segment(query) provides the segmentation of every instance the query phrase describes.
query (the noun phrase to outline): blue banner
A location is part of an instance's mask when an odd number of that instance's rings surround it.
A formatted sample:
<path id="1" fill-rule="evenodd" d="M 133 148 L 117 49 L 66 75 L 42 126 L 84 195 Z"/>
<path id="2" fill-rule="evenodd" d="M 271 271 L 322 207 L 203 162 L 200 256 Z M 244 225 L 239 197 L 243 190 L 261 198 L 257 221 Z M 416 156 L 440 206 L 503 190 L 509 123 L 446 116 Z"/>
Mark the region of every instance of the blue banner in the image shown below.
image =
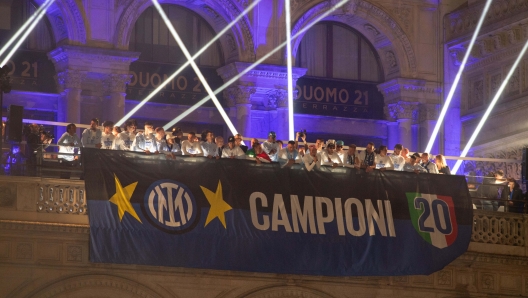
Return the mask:
<path id="1" fill-rule="evenodd" d="M 472 225 L 472 207 L 466 182 L 463 176 L 406 173 L 389 171 L 368 173 L 347 168 L 308 172 L 302 169 L 281 168 L 277 163 L 256 165 L 254 161 L 245 160 L 194 158 L 179 157 L 175 160 L 166 160 L 164 156 L 117 151 L 86 149 L 83 153 L 90 225 L 90 260 L 94 262 L 149 265 L 275 273 L 322 275 L 330 276 L 407 275 L 430 274 L 441 269 L 466 251 L 471 237 Z"/>

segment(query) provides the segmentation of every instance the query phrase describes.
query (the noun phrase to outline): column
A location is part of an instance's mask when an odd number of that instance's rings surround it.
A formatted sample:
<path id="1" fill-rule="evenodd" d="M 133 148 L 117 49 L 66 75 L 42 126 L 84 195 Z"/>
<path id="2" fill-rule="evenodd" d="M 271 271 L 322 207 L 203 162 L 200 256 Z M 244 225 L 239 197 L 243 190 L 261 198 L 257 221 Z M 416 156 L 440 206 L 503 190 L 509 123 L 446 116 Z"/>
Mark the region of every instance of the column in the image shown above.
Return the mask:
<path id="1" fill-rule="evenodd" d="M 59 101 L 57 116 L 59 122 L 73 123 L 77 124 L 81 122 L 81 103 L 82 81 L 85 76 L 84 72 L 73 70 L 66 70 L 57 74 L 57 81 L 61 97 Z M 57 131 L 57 137 L 60 137 L 67 129 L 58 126 Z"/>
<path id="2" fill-rule="evenodd" d="M 273 129 L 276 133 L 278 140 L 289 140 L 289 128 L 288 111 L 288 107 L 287 90 L 283 89 L 270 89 L 267 94 L 268 99 L 267 106 L 273 109 L 276 109 L 277 113 L 274 124 L 275 124 Z"/>
<path id="3" fill-rule="evenodd" d="M 411 152 L 412 151 L 417 149 L 413 142 L 417 139 L 413 134 L 412 125 L 416 120 L 418 113 L 419 104 L 414 102 L 409 102 L 399 101 L 399 102 L 388 105 L 388 109 L 386 111 L 386 116 L 388 120 L 397 121 L 398 125 L 397 133 L 399 142 L 405 147 L 410 148 Z"/>
<path id="4" fill-rule="evenodd" d="M 131 75 L 127 74 L 111 74 L 107 76 L 104 82 L 104 85 L 107 96 L 107 101 L 104 105 L 105 107 L 103 110 L 104 119 L 100 119 L 103 121 L 109 120 L 115 122 L 119 121 L 125 114 L 125 108 L 126 86 L 130 81 Z"/>
<path id="5" fill-rule="evenodd" d="M 227 88 L 224 92 L 224 98 L 229 108 L 229 116 L 234 125 L 240 134 L 245 137 L 252 137 L 251 130 L 251 117 L 252 103 L 251 105 L 252 96 L 256 91 L 254 87 L 238 85 Z"/>
<path id="6" fill-rule="evenodd" d="M 399 122 L 395 121 L 392 121 L 387 123 L 388 147 L 389 149 L 393 149 L 395 145 L 399 143 L 400 141 L 399 136 L 400 138 L 399 131 Z"/>

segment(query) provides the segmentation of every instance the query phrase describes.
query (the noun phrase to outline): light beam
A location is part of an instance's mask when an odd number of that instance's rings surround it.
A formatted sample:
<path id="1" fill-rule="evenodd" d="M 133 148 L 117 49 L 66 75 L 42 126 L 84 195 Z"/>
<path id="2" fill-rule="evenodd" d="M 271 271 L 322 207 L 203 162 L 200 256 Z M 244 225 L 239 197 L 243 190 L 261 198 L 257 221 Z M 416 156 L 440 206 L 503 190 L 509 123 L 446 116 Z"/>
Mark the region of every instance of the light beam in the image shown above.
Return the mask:
<path id="1" fill-rule="evenodd" d="M 216 96 L 203 75 L 186 47 L 167 16 L 161 7 L 157 0 L 151 0 L 162 18 L 181 49 L 186 58 L 190 61 L 191 66 L 202 83 L 208 94 L 212 99 L 220 114 L 226 123 L 232 134 L 234 135 L 238 134 L 236 129 L 221 105 Z"/>
<path id="2" fill-rule="evenodd" d="M 182 72 L 186 67 L 190 65 L 189 60 L 179 68 L 169 77 L 163 82 L 144 99 L 134 107 L 131 111 L 126 114 L 123 118 L 116 122 L 116 126 L 121 126 L 125 121 L 131 117 L 141 108 L 148 102 L 159 92 L 168 84 Z M 262 0 L 257 0 L 250 5 L 236 18 L 222 30 L 211 40 L 198 51 L 192 58 L 193 61 L 203 53 L 221 37 L 237 23 Z"/>
<path id="3" fill-rule="evenodd" d="M 460 80 L 466 64 L 473 47 L 486 16 L 489 9 L 493 0 L 487 0 L 486 4 L 478 22 L 475 30 L 471 39 L 468 47 L 456 76 L 440 113 L 439 118 L 434 128 L 428 143 L 424 152 L 430 152 L 433 146 L 441 126 L 446 115 L 448 109 L 453 97 L 458 84 Z"/>
<path id="4" fill-rule="evenodd" d="M 288 111 L 289 133 L 289 140 L 294 140 L 295 137 L 294 124 L 293 95 L 293 85 L 292 62 L 292 56 L 291 33 L 291 17 L 290 0 L 285 0 L 286 34 L 286 38 L 287 46 L 286 44 L 287 66 L 287 73 Z"/>
<path id="5" fill-rule="evenodd" d="M 19 40 L 0 64 L 0 67 L 2 67 L 8 62 L 28 36 L 33 30 L 45 14 L 50 5 L 52 4 L 53 0 L 49 2 L 47 2 L 47 6 L 40 7 L 42 8 L 39 12 L 35 14 L 36 18 L 33 23 L 30 24 L 30 25 Z"/>
<path id="6" fill-rule="evenodd" d="M 217 93 L 221 92 L 244 75 L 266 60 L 273 55 L 287 44 L 287 41 L 284 42 L 249 66 L 237 75 L 224 84 L 213 92 Z M 291 37 L 294 39 L 302 35 L 314 25 L 326 17 L 344 4 L 350 0 L 342 0 L 333 7 L 324 13 L 317 17 L 314 21 Z M 186 110 L 181 114 L 163 127 L 166 131 L 168 129 L 194 111 L 209 100 L 211 96 L 207 96 Z"/>
<path id="7" fill-rule="evenodd" d="M 525 53 L 528 48 L 528 40 L 522 49 L 520 53 L 498 90 L 476 128 L 468 142 L 465 147 L 460 157 L 465 157 L 472 146 L 478 135 L 483 126 L 488 118 L 495 105 L 499 99 L 503 92 L 510 79 Z M 453 169 L 453 172 L 455 175 L 463 161 L 458 159 Z"/>
<path id="8" fill-rule="evenodd" d="M 51 3 L 55 0 L 46 0 L 43 5 L 38 8 L 35 12 L 17 31 L 4 46 L 0 50 L 0 57 L 3 55 L 6 50 L 10 47 L 12 43 L 16 41 L 16 40 L 33 21 L 39 13 L 49 5 L 51 5 Z"/>

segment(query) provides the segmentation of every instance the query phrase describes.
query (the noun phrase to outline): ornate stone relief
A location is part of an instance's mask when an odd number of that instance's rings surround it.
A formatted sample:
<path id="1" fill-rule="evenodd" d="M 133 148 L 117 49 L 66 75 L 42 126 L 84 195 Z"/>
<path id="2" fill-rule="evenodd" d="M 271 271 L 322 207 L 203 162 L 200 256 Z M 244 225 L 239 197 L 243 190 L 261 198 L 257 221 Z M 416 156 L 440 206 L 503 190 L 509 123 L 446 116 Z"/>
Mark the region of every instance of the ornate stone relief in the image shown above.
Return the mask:
<path id="1" fill-rule="evenodd" d="M 392 51 L 388 51 L 385 53 L 385 57 L 387 65 L 393 68 L 397 67 L 397 63 L 395 55 Z"/>
<path id="2" fill-rule="evenodd" d="M 440 106 L 435 104 L 420 104 L 419 113 L 419 122 L 421 122 L 431 120 L 437 120 L 439 116 L 440 110 Z"/>
<path id="3" fill-rule="evenodd" d="M 82 246 L 78 245 L 68 245 L 67 250 L 67 261 L 70 262 L 82 262 Z"/>
<path id="4" fill-rule="evenodd" d="M 87 213 L 87 209 L 86 194 L 84 188 L 79 186 L 42 184 L 37 186 L 38 195 L 37 202 L 37 212 L 66 214 L 78 214 L 83 215 Z"/>
<path id="5" fill-rule="evenodd" d="M 286 107 L 288 106 L 287 97 L 287 91 L 282 89 L 272 89 L 267 92 L 268 103 L 267 104 L 268 108 L 274 109 L 280 107 Z"/>
<path id="6" fill-rule="evenodd" d="M 484 6 L 485 2 L 481 2 L 481 3 L 469 6 L 469 7 L 458 10 L 445 16 L 446 20 L 447 30 L 446 29 L 447 40 L 451 40 L 457 37 L 473 32 L 475 29 Z M 516 15 L 528 12 L 528 1 L 504 1 L 494 1 L 489 10 L 484 25 L 488 25 L 499 22 L 499 21 L 511 18 Z"/>
<path id="7" fill-rule="evenodd" d="M 412 33 L 413 15 L 413 10 L 412 6 L 405 5 L 401 5 L 401 1 L 400 4 L 392 9 L 392 15 L 396 16 L 396 18 L 399 22 L 399 23 L 406 32 Z"/>
<path id="8" fill-rule="evenodd" d="M 228 107 L 233 107 L 239 104 L 251 104 L 251 97 L 256 91 L 255 87 L 243 86 L 231 86 L 233 87 L 226 88 L 223 92 L 224 98 L 226 101 Z"/>
<path id="9" fill-rule="evenodd" d="M 388 105 L 388 109 L 386 110 L 387 114 L 386 113 L 387 120 L 394 121 L 400 119 L 411 119 L 415 122 L 417 122 L 417 118 L 419 106 L 419 103 L 413 102 L 408 102 L 400 101 L 400 102 Z"/>
<path id="10" fill-rule="evenodd" d="M 363 26 L 366 31 L 367 31 L 374 37 L 378 36 L 380 33 L 373 25 L 369 24 L 364 24 Z"/>
<path id="11" fill-rule="evenodd" d="M 494 151 L 494 153 L 489 154 L 485 154 L 479 155 L 487 158 L 510 159 L 514 159 L 519 160 L 519 163 L 501 163 L 478 161 L 464 161 L 463 166 L 463 170 L 465 175 L 485 176 L 491 173 L 494 173 L 500 169 L 504 171 L 506 177 L 511 177 L 519 181 L 521 178 L 521 169 L 522 151 L 523 147 L 528 146 L 528 142 L 521 146 L 510 148 L 505 147 L 501 150 Z"/>
<path id="12" fill-rule="evenodd" d="M 128 83 L 130 83 L 130 82 L 132 75 L 128 74 L 109 74 L 103 82 L 103 84 L 104 88 L 107 93 L 112 93 L 117 92 L 122 93 L 126 92 L 126 88 Z"/>
<path id="13" fill-rule="evenodd" d="M 484 101 L 484 82 L 481 78 L 480 80 L 473 81 L 470 86 L 471 89 L 470 89 L 468 105 L 468 109 L 471 109 L 479 107 L 483 105 Z"/>
<path id="14" fill-rule="evenodd" d="M 79 71 L 75 70 L 65 70 L 67 71 L 59 72 L 57 75 L 57 80 L 58 88 L 60 91 L 68 89 L 81 89 L 82 83 L 85 77 L 86 77 L 86 73 L 84 72 Z"/>

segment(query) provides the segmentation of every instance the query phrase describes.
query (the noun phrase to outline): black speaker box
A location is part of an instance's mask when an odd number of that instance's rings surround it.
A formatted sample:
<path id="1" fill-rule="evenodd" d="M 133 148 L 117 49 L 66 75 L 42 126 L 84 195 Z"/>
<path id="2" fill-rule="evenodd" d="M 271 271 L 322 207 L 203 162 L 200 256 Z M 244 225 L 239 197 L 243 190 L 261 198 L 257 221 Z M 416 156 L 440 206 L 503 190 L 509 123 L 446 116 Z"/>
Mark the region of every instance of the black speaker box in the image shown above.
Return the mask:
<path id="1" fill-rule="evenodd" d="M 22 106 L 10 105 L 8 108 L 7 125 L 6 130 L 7 134 L 7 138 L 9 141 L 20 142 L 22 141 L 23 129 L 23 115 L 24 107 Z"/>

